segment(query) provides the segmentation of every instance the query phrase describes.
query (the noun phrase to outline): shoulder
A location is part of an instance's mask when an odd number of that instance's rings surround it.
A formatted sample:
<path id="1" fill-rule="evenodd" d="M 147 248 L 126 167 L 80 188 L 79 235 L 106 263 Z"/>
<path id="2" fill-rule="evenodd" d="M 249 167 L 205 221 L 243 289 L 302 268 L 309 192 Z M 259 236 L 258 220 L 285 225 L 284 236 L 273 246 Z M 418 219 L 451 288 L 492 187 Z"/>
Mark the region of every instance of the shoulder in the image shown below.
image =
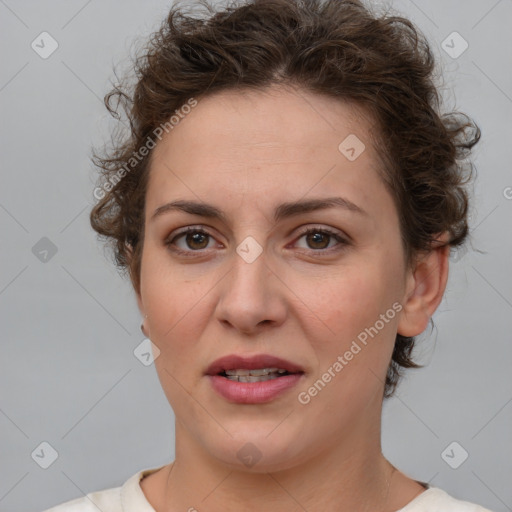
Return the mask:
<path id="1" fill-rule="evenodd" d="M 407 505 L 396 512 L 491 512 L 491 511 L 477 504 L 457 499 L 450 495 L 442 489 L 434 487 L 430 487 L 423 492 Z"/>
<path id="2" fill-rule="evenodd" d="M 154 512 L 143 491 L 140 485 L 140 481 L 146 476 L 158 471 L 164 466 L 156 468 L 145 469 L 136 473 L 132 476 L 120 487 L 111 488 L 89 493 L 82 497 L 65 502 L 43 511 L 44 512 L 150 512 Z"/>
<path id="3" fill-rule="evenodd" d="M 98 510 L 106 512 L 122 512 L 121 495 L 121 487 L 118 487 L 89 493 L 85 496 L 65 502 L 42 512 L 98 512 Z"/>

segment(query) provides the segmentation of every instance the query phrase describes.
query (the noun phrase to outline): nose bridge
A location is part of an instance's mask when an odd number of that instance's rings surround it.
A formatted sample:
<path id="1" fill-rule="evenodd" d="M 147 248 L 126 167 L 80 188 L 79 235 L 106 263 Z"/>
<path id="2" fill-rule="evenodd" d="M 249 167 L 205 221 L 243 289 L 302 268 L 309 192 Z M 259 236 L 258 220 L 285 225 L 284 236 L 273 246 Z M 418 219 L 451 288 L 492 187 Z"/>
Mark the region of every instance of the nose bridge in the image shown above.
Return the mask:
<path id="1" fill-rule="evenodd" d="M 229 263 L 231 268 L 221 289 L 217 311 L 218 319 L 222 322 L 227 322 L 241 331 L 248 332 L 255 329 L 259 324 L 268 321 L 279 322 L 284 316 L 284 308 L 275 277 L 269 267 L 267 253 L 261 245 L 252 237 L 246 237 L 236 248 Z"/>
<path id="2" fill-rule="evenodd" d="M 247 236 L 237 245 L 235 253 L 230 263 L 231 269 L 228 279 L 229 283 L 228 289 L 242 295 L 251 294 L 253 295 L 264 292 L 264 288 L 269 284 L 268 279 L 270 272 L 268 268 L 267 253 L 262 245 L 252 236 Z"/>

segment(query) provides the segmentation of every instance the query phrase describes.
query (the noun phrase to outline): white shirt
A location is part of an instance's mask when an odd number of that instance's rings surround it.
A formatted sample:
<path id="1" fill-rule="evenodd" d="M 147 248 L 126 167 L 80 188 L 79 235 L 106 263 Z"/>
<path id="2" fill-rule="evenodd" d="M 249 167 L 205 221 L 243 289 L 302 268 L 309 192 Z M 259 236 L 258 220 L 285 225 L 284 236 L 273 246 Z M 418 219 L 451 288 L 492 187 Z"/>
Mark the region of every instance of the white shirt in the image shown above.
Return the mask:
<path id="1" fill-rule="evenodd" d="M 105 512 L 155 512 L 154 508 L 149 503 L 140 486 L 140 480 L 165 466 L 142 470 L 131 477 L 120 487 L 112 488 L 90 493 L 83 497 L 69 501 L 48 509 L 42 512 L 96 512 L 100 511 Z M 397 512 L 492 512 L 487 509 L 476 504 L 456 499 L 439 488 L 428 486 L 428 489 L 420 494 Z"/>

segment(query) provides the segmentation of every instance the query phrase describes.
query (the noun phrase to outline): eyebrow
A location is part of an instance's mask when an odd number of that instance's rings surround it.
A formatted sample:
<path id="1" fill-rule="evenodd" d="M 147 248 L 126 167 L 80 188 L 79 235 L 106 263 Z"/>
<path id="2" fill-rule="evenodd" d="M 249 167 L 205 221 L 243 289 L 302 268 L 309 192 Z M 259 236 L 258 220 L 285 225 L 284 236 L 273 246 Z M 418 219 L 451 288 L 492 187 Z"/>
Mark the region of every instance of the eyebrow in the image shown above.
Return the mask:
<path id="1" fill-rule="evenodd" d="M 327 198 L 311 199 L 282 203 L 275 209 L 274 216 L 274 221 L 277 222 L 284 219 L 310 212 L 338 207 L 361 215 L 369 215 L 363 209 L 347 199 L 340 197 L 329 197 Z M 158 207 L 152 215 L 152 220 L 170 211 L 181 211 L 191 214 L 208 218 L 217 219 L 226 223 L 226 216 L 223 211 L 213 205 L 207 203 L 188 200 L 176 200 Z"/>

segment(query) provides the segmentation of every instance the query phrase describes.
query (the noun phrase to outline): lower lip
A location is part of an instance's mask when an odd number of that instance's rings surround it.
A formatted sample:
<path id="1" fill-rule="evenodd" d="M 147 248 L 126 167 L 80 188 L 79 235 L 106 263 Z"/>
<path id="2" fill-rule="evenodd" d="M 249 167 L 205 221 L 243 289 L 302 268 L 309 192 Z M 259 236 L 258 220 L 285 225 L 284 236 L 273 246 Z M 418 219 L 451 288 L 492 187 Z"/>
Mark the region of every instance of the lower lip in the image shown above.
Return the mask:
<path id="1" fill-rule="evenodd" d="M 278 396 L 288 390 L 297 385 L 303 374 L 290 374 L 278 378 L 260 382 L 247 383 L 230 380 L 219 375 L 208 376 L 215 391 L 224 398 L 231 402 L 245 404 L 256 404 L 269 402 L 273 400 Z"/>

